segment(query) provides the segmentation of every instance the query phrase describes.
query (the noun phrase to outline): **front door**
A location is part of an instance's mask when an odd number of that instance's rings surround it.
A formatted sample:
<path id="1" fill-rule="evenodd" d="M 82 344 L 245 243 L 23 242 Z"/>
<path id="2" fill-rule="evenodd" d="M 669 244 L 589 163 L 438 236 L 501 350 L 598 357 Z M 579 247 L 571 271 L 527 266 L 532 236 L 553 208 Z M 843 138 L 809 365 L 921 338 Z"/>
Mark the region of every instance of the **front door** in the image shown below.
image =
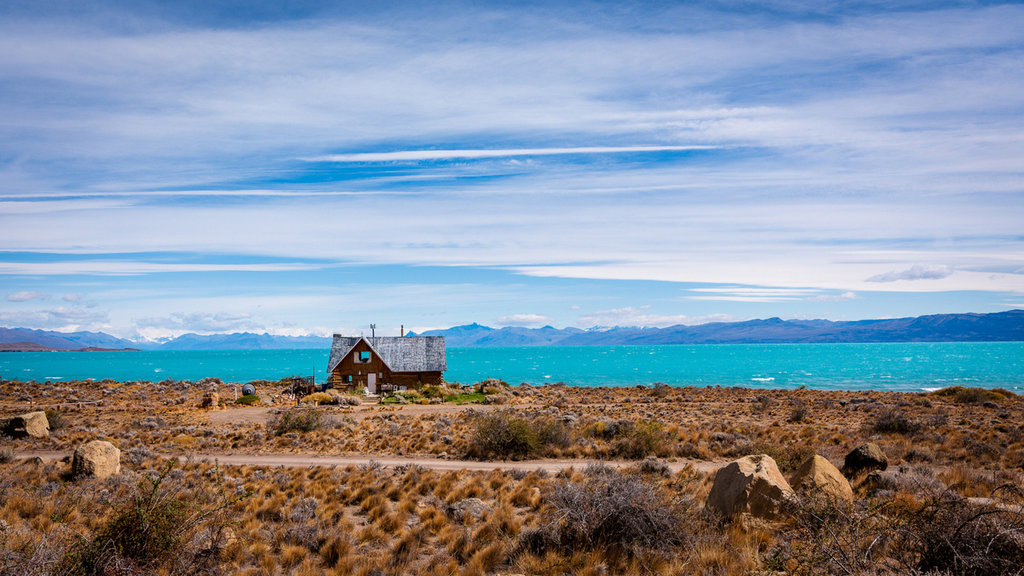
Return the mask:
<path id="1" fill-rule="evenodd" d="M 367 373 L 367 389 L 369 394 L 377 394 L 376 383 L 376 373 Z"/>

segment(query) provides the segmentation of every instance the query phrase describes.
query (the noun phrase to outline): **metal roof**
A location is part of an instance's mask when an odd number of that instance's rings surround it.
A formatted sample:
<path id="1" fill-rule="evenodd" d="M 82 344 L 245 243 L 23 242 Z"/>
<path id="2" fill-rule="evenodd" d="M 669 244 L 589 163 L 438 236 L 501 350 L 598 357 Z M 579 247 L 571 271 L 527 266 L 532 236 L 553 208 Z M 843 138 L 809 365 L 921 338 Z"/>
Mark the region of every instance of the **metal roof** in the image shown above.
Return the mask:
<path id="1" fill-rule="evenodd" d="M 446 354 L 444 336 L 374 337 L 347 337 L 334 335 L 328 366 L 328 373 L 332 372 L 360 341 L 365 341 L 392 372 L 444 372 L 446 368 Z"/>

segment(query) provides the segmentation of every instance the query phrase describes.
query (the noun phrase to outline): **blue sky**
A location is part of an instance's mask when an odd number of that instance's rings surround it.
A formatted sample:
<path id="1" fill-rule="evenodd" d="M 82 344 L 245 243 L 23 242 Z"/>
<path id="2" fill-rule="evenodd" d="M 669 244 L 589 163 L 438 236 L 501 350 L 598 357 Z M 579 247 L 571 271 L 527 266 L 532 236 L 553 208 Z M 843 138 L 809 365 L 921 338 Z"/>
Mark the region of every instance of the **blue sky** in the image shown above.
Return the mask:
<path id="1" fill-rule="evenodd" d="M 1024 5 L 981 2 L 840 2 L 440 3 L 224 2 L 38 2 L 0 5 L 0 325 L 65 330 L 102 330 L 123 337 L 163 338 L 187 332 L 358 333 L 373 321 L 385 334 L 479 322 L 495 326 L 651 326 L 764 317 L 852 319 L 1024 308 Z"/>

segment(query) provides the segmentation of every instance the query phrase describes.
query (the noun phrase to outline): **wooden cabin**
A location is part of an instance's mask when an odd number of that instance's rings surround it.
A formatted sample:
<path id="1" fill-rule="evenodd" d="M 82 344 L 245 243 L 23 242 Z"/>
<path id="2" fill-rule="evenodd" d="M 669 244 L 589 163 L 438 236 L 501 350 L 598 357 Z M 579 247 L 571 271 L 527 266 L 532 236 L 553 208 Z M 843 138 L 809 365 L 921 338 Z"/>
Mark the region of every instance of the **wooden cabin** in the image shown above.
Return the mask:
<path id="1" fill-rule="evenodd" d="M 405 389 L 417 389 L 428 384 L 441 385 L 443 373 L 446 369 L 446 354 L 444 337 L 439 336 L 381 337 L 346 337 L 335 333 L 328 365 L 328 386 L 345 391 L 359 391 L 365 389 L 370 394 Z"/>

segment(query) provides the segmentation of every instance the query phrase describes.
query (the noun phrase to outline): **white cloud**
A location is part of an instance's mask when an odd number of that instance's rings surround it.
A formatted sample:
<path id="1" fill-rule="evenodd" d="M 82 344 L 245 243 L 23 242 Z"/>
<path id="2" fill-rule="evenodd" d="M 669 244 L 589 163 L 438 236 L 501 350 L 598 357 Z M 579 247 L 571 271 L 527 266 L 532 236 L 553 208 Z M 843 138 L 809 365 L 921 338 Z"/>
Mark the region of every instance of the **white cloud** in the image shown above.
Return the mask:
<path id="1" fill-rule="evenodd" d="M 888 282 L 926 280 L 938 280 L 946 278 L 955 273 L 950 267 L 943 265 L 934 266 L 914 265 L 911 268 L 900 271 L 892 271 L 870 277 L 866 281 L 884 283 Z"/>
<path id="2" fill-rule="evenodd" d="M 551 317 L 537 314 L 514 314 L 496 319 L 496 324 L 499 326 L 522 327 L 538 327 L 551 324 L 555 321 Z"/>
<path id="3" fill-rule="evenodd" d="M 598 311 L 584 315 L 578 318 L 575 325 L 581 328 L 622 326 L 645 327 L 665 327 L 675 325 L 694 325 L 722 321 L 729 321 L 734 318 L 725 314 L 719 314 L 703 316 L 670 315 L 650 313 L 650 306 L 641 306 L 639 307 L 628 307 Z"/>
<path id="4" fill-rule="evenodd" d="M 31 291 L 22 291 L 9 294 L 6 299 L 10 302 L 25 302 L 35 300 L 46 300 L 52 297 L 48 294 Z"/>
<path id="5" fill-rule="evenodd" d="M 857 293 L 850 291 L 839 294 L 827 294 L 810 297 L 806 300 L 818 302 L 842 302 L 854 300 L 858 298 Z"/>
<path id="6" fill-rule="evenodd" d="M 178 335 L 190 332 L 204 334 L 226 332 L 236 332 L 258 330 L 259 326 L 254 320 L 252 314 L 223 312 L 209 313 L 180 313 L 173 313 L 166 317 L 146 318 L 139 319 L 136 323 L 137 328 L 148 333 L 155 329 L 159 330 L 161 334 L 173 334 Z"/>

